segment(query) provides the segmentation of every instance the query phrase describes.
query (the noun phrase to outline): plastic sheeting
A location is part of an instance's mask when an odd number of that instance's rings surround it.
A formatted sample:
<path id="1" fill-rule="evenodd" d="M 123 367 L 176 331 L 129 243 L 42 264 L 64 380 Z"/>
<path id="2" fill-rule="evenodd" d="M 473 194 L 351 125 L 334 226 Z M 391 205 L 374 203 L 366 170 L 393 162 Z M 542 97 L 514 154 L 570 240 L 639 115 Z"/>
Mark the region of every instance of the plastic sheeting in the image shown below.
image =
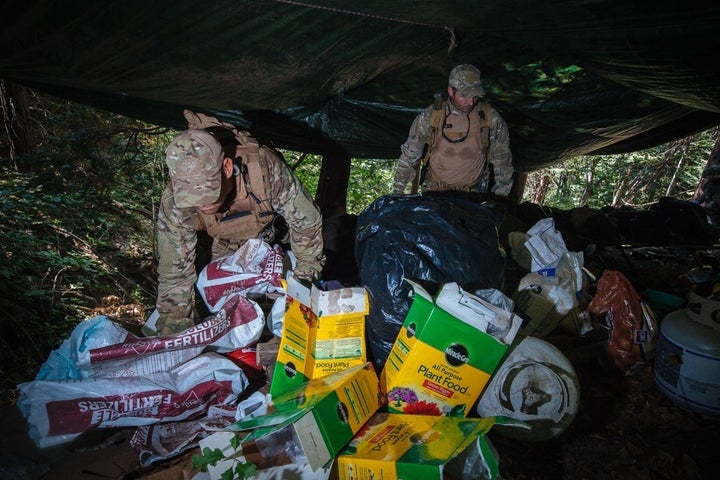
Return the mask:
<path id="1" fill-rule="evenodd" d="M 449 193 L 444 195 L 402 196 L 392 195 L 381 197 L 366 208 L 359 217 L 355 250 L 362 284 L 367 289 L 370 299 L 370 311 L 366 319 L 369 357 L 379 369 L 383 366 L 410 307 L 412 288 L 404 279 L 442 284 L 452 282 L 475 289 L 482 288 L 499 288 L 505 268 L 505 253 L 499 245 L 497 228 L 502 218 L 491 207 L 466 197 Z"/>
<path id="2" fill-rule="evenodd" d="M 474 63 L 482 69 L 487 99 L 508 121 L 516 168 L 525 172 L 575 155 L 632 151 L 666 142 L 720 124 L 720 83 L 713 53 L 720 50 L 720 4 L 709 2 L 673 2 L 606 0 L 508 0 L 421 2 L 413 0 L 348 2 L 341 0 L 220 0 L 203 4 L 182 0 L 169 2 L 77 0 L 72 2 L 6 0 L 3 4 L 3 28 L 0 32 L 0 77 L 53 94 L 161 125 L 184 129 L 183 108 L 210 113 L 251 130 L 260 140 L 282 148 L 321 153 L 340 146 L 356 158 L 396 158 L 416 112 L 432 103 L 433 93 L 444 91 L 449 70 L 458 63 Z"/>

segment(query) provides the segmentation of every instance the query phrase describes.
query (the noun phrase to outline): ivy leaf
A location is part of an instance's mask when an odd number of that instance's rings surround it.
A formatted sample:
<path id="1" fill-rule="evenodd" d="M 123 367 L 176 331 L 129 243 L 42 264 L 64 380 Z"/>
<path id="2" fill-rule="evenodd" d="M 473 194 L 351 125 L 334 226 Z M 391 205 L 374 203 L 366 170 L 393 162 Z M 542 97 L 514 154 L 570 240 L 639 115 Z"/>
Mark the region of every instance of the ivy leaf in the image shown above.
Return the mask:
<path id="1" fill-rule="evenodd" d="M 251 463 L 239 463 L 235 468 L 235 473 L 237 474 L 237 478 L 242 479 L 249 479 L 255 476 L 257 469 L 255 464 Z"/>
<path id="2" fill-rule="evenodd" d="M 196 454 L 192 455 L 192 462 L 193 468 L 198 469 L 203 472 L 206 472 L 208 465 L 214 465 L 220 460 L 224 459 L 225 456 L 220 449 L 212 449 L 205 447 L 202 452 L 202 455 Z"/>

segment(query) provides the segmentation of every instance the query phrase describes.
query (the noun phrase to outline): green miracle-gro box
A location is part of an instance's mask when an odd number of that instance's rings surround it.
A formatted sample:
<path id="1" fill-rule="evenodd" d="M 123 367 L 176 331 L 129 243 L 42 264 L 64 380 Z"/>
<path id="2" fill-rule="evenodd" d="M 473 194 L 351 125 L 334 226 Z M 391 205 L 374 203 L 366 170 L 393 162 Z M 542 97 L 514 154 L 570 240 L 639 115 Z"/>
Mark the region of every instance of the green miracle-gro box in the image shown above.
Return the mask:
<path id="1" fill-rule="evenodd" d="M 316 379 L 312 379 L 300 386 L 290 390 L 272 401 L 271 412 L 264 416 L 247 418 L 233 424 L 225 429 L 229 431 L 249 431 L 242 439 L 244 445 L 253 442 L 271 443 L 280 438 L 279 450 L 285 450 L 284 443 L 289 435 L 303 453 L 313 471 L 325 466 L 332 460 L 381 406 L 383 398 L 380 392 L 378 377 L 371 362 L 360 365 Z"/>
<path id="2" fill-rule="evenodd" d="M 520 318 L 464 291 L 455 283 L 444 284 L 434 301 L 420 285 L 407 280 L 413 286 L 413 301 L 380 375 L 381 390 L 387 394 L 389 413 L 419 414 L 440 416 L 465 417 L 486 386 L 516 335 L 522 322 Z"/>

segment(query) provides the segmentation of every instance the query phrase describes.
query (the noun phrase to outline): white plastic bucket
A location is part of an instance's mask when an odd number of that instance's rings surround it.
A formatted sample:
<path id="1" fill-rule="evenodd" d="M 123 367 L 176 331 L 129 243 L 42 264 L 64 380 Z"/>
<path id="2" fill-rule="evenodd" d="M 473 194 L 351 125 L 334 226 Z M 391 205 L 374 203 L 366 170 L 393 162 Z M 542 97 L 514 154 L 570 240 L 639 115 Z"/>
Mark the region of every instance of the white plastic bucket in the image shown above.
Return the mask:
<path id="1" fill-rule="evenodd" d="M 720 415 L 720 324 L 720 302 L 702 298 L 691 292 L 688 296 L 688 304 L 686 308 L 668 314 L 660 323 L 660 336 L 657 343 L 654 364 L 654 374 L 655 382 L 664 393 L 682 408 L 704 414 Z"/>

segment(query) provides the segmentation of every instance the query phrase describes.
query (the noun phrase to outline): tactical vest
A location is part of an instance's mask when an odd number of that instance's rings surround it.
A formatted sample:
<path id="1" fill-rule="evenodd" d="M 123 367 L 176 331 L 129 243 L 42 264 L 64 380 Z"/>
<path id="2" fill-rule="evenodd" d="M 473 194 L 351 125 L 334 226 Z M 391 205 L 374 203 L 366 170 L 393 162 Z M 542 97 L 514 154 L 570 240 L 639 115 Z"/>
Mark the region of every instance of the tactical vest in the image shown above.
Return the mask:
<path id="1" fill-rule="evenodd" d="M 237 132 L 236 137 L 240 143 L 237 148 L 236 157 L 239 161 L 236 165 L 236 196 L 226 213 L 219 220 L 215 214 L 204 214 L 198 211 L 199 229 L 204 229 L 217 241 L 236 244 L 241 243 L 251 238 L 257 238 L 268 226 L 274 219 L 276 214 L 270 202 L 270 194 L 271 188 L 268 168 L 266 162 L 262 161 L 258 141 L 242 132 Z"/>
<path id="2" fill-rule="evenodd" d="M 440 99 L 434 103 L 430 116 L 427 148 L 421 164 L 426 172 L 426 189 L 430 186 L 434 189 L 471 189 L 477 185 L 484 170 L 487 162 L 490 143 L 491 109 L 490 105 L 483 103 L 476 105 L 467 117 L 469 123 L 466 130 L 444 125 L 447 120 L 458 118 L 455 114 L 448 116 L 449 108 L 447 100 Z M 443 177 L 438 172 L 442 174 L 443 168 L 455 172 L 455 181 L 447 182 L 447 176 Z"/>

